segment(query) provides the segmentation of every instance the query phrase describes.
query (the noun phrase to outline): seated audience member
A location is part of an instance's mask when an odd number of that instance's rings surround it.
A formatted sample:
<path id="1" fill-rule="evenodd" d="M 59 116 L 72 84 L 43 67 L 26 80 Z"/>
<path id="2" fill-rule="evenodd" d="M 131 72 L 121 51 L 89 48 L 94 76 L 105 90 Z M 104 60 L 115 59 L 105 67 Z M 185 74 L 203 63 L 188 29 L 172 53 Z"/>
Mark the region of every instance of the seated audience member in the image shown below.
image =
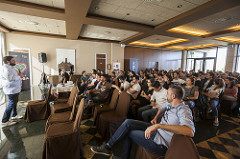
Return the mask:
<path id="1" fill-rule="evenodd" d="M 162 74 L 159 73 L 157 76 L 156 82 L 157 81 L 159 81 L 162 87 L 164 83 L 165 82 Z"/>
<path id="2" fill-rule="evenodd" d="M 218 113 L 217 106 L 219 102 L 219 97 L 220 93 L 222 93 L 224 87 L 224 83 L 223 79 L 219 78 L 214 80 L 214 84 L 206 90 L 209 92 L 206 92 L 202 91 L 202 94 L 208 97 L 208 101 L 209 101 L 210 108 L 213 114 L 215 119 L 213 124 L 214 126 L 218 126 L 219 124 L 218 117 Z"/>
<path id="3" fill-rule="evenodd" d="M 161 84 L 157 81 L 155 81 L 152 85 L 153 89 L 154 89 L 153 93 L 151 97 L 151 105 L 149 105 L 142 107 L 138 109 L 138 116 L 144 118 L 142 119 L 146 122 L 149 122 L 149 118 L 153 116 L 155 116 L 158 111 L 158 110 L 167 100 L 167 96 L 166 98 L 167 92 L 167 90 L 161 87 Z"/>
<path id="4" fill-rule="evenodd" d="M 65 82 L 69 81 L 69 75 L 63 67 L 62 72 L 62 76 L 60 80 L 61 83 L 67 83 Z"/>
<path id="5" fill-rule="evenodd" d="M 116 76 L 115 77 L 115 72 L 113 70 L 111 73 L 110 82 L 111 84 L 115 84 Z"/>
<path id="6" fill-rule="evenodd" d="M 138 95 L 141 90 L 141 87 L 138 82 L 139 78 L 137 75 L 134 75 L 130 84 L 130 85 L 127 86 L 126 91 L 127 93 L 131 95 L 132 99 L 136 99 Z"/>
<path id="7" fill-rule="evenodd" d="M 172 81 L 174 84 L 179 85 L 183 84 L 186 82 L 184 80 L 179 78 L 179 72 L 174 72 L 174 79 Z"/>
<path id="8" fill-rule="evenodd" d="M 224 93 L 222 99 L 225 100 L 233 101 L 233 102 L 237 101 L 238 87 L 237 89 L 236 84 L 233 78 L 229 77 L 228 76 L 225 80 L 226 88 L 225 86 Z"/>
<path id="9" fill-rule="evenodd" d="M 128 78 L 123 75 L 119 77 L 120 87 L 121 90 L 126 91 L 128 87 L 130 84 L 127 80 L 127 79 Z"/>
<path id="10" fill-rule="evenodd" d="M 87 102 L 90 100 L 91 100 L 95 103 L 101 103 L 106 102 L 106 101 L 108 98 L 110 94 L 111 90 L 112 87 L 118 89 L 120 92 L 120 90 L 117 86 L 110 84 L 112 83 L 107 82 L 107 78 L 108 78 L 106 74 L 105 74 L 101 76 L 101 80 L 100 81 L 94 89 L 90 90 L 89 89 L 86 93 L 87 97 L 86 103 Z"/>
<path id="11" fill-rule="evenodd" d="M 229 101 L 228 104 L 229 102 L 229 107 L 231 106 L 232 107 L 228 110 L 231 110 L 230 114 L 231 113 L 236 114 L 238 113 L 237 110 L 234 109 L 236 108 L 238 103 L 237 104 L 238 94 L 238 89 L 236 85 L 235 80 L 230 77 L 227 77 L 225 80 L 226 88 L 225 86 L 224 93 L 222 99 L 222 100 Z M 232 104 L 230 104 L 231 103 L 232 101 Z"/>
<path id="12" fill-rule="evenodd" d="M 181 79 L 185 81 L 186 80 L 186 76 L 185 72 L 181 71 L 179 77 Z"/>
<path id="13" fill-rule="evenodd" d="M 165 76 L 164 74 L 164 81 L 165 81 L 163 85 L 163 88 L 167 89 L 171 86 L 175 84 L 172 82 L 172 77 L 171 76 L 166 74 Z"/>
<path id="14" fill-rule="evenodd" d="M 96 73 L 92 73 L 91 78 L 91 82 L 92 83 L 88 84 L 86 89 L 89 90 L 95 88 L 98 82 L 97 75 Z"/>
<path id="15" fill-rule="evenodd" d="M 120 76 L 120 72 L 118 68 L 117 70 L 115 70 L 116 79 L 117 78 L 121 77 Z"/>
<path id="16" fill-rule="evenodd" d="M 198 89 L 198 88 L 194 86 L 194 78 L 192 77 L 188 78 L 187 78 L 185 83 L 187 84 L 183 87 L 183 88 L 185 92 L 185 95 L 183 99 L 185 104 L 189 106 L 192 109 L 195 105 L 195 104 L 194 100 L 198 99 L 199 94 Z"/>
<path id="17" fill-rule="evenodd" d="M 89 80 L 89 76 L 87 75 L 86 71 L 82 71 L 82 75 L 80 79 L 81 81 L 81 85 L 87 85 Z"/>
<path id="18" fill-rule="evenodd" d="M 85 90 L 88 84 L 88 83 L 90 80 L 89 75 L 88 77 L 86 71 L 82 71 L 82 75 L 80 79 L 81 83 L 81 86 L 79 88 L 79 94 L 83 93 Z"/>
<path id="19" fill-rule="evenodd" d="M 147 105 L 151 104 L 150 103 L 151 95 L 153 94 L 153 90 L 152 83 L 155 81 L 152 79 L 150 80 L 149 78 L 147 81 L 148 87 L 147 87 L 141 91 L 141 92 L 140 96 L 136 99 L 131 101 L 130 105 L 132 114 L 134 118 L 135 118 L 137 114 L 136 115 L 136 110 L 141 107 Z"/>
<path id="20" fill-rule="evenodd" d="M 182 88 L 178 86 L 173 86 L 168 89 L 167 93 L 167 97 L 168 103 L 164 104 L 159 110 L 158 113 L 150 123 L 130 119 L 126 119 L 122 124 L 117 130 L 107 143 L 100 146 L 92 146 L 91 149 L 93 152 L 110 156 L 112 153 L 112 148 L 118 141 L 123 139 L 122 159 L 129 159 L 130 155 L 132 142 L 136 143 L 152 153 L 163 155 L 165 154 L 170 144 L 173 134 L 179 134 L 188 136 L 193 137 L 195 132 L 195 129 L 192 117 L 191 111 L 188 106 L 187 106 L 182 102 L 183 92 L 184 92 Z M 160 114 L 163 114 L 162 120 L 157 124 L 157 119 Z"/>
<path id="21" fill-rule="evenodd" d="M 203 90 L 201 91 L 206 91 L 207 89 L 213 85 L 213 81 L 215 81 L 213 79 L 215 75 L 214 74 L 213 72 L 209 72 L 206 74 L 206 78 L 201 80 L 201 87 L 199 89 Z"/>
<path id="22" fill-rule="evenodd" d="M 211 87 L 213 84 L 214 79 L 213 81 L 214 74 L 213 72 L 210 72 L 206 73 L 206 74 L 205 78 L 201 80 L 201 86 L 199 87 L 199 91 L 201 92 L 204 91 L 202 92 L 207 92 L 207 89 Z M 200 103 L 203 107 L 204 106 L 206 105 L 208 101 L 206 96 L 201 93 L 200 92 L 199 98 Z"/>

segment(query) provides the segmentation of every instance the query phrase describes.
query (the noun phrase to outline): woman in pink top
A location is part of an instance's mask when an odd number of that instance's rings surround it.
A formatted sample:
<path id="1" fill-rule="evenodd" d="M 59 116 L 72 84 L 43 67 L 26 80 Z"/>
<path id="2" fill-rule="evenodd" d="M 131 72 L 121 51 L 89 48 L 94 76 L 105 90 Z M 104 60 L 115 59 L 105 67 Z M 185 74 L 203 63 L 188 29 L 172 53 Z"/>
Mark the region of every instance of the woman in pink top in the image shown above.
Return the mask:
<path id="1" fill-rule="evenodd" d="M 228 100 L 233 102 L 237 101 L 237 98 L 238 90 L 235 83 L 234 79 L 230 77 L 229 77 L 225 79 L 226 89 L 225 87 L 223 98 L 221 99 Z"/>

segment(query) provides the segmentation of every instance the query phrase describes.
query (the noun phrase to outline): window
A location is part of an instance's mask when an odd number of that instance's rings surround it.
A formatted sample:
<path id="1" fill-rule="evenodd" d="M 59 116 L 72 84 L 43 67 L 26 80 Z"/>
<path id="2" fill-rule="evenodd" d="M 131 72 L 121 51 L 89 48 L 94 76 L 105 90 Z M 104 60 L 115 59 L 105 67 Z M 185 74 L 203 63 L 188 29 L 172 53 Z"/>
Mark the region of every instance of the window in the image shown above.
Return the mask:
<path id="1" fill-rule="evenodd" d="M 237 48 L 237 54 L 236 61 L 237 59 L 236 64 L 236 70 L 235 68 L 236 72 L 240 73 L 240 45 L 238 45 Z"/>
<path id="2" fill-rule="evenodd" d="M 187 71 L 193 70 L 196 72 L 201 71 L 206 72 L 207 70 L 220 71 L 225 71 L 226 60 L 227 52 L 227 47 L 216 47 L 214 48 L 200 49 L 196 50 L 192 50 L 188 51 L 187 60 Z"/>
<path id="3" fill-rule="evenodd" d="M 217 58 L 216 71 L 220 71 L 225 72 L 226 61 L 227 55 L 227 47 L 219 47 L 218 49 Z"/>

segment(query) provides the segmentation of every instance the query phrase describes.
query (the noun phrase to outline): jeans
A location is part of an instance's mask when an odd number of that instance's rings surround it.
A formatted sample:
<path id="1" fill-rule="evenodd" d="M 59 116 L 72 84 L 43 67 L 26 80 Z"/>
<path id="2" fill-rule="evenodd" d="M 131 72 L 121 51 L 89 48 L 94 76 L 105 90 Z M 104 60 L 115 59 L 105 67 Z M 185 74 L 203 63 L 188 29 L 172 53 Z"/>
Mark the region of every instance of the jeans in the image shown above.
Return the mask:
<path id="1" fill-rule="evenodd" d="M 163 155 L 166 153 L 167 149 L 167 147 L 163 145 L 159 145 L 154 142 L 153 140 L 157 132 L 157 131 L 152 134 L 150 138 L 151 139 L 146 139 L 145 136 L 145 130 L 152 124 L 136 120 L 130 119 L 126 119 L 122 124 L 117 130 L 111 138 L 107 143 L 110 147 L 114 147 L 113 146 L 118 140 L 123 139 L 124 139 L 123 146 L 122 159 L 128 159 L 130 156 L 132 141 L 133 141 L 137 144 L 143 147 L 149 151 L 153 153 Z"/>
<path id="2" fill-rule="evenodd" d="M 219 102 L 219 100 L 217 99 L 210 99 L 210 104 L 212 111 L 214 117 L 218 117 L 218 113 L 217 106 Z"/>
<path id="3" fill-rule="evenodd" d="M 15 94 L 8 94 L 8 97 L 9 101 L 8 105 L 5 110 L 2 120 L 2 123 L 4 123 L 8 121 L 10 117 L 11 114 L 11 117 L 15 117 L 17 114 L 16 106 L 17 106 L 18 99 L 19 93 Z"/>
<path id="4" fill-rule="evenodd" d="M 143 121 L 147 122 L 151 122 L 149 120 L 149 117 L 154 116 L 157 114 L 158 110 L 157 108 L 153 108 L 152 106 L 148 105 L 149 106 L 145 106 L 138 109 L 138 116 L 142 117 L 143 119 Z"/>

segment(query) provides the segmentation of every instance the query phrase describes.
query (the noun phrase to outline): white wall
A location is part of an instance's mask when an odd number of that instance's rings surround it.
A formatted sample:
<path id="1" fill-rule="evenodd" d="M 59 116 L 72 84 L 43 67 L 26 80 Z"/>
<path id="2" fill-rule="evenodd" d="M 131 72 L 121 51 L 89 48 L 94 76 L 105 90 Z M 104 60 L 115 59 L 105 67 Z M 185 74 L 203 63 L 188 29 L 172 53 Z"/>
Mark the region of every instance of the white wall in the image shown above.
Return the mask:
<path id="1" fill-rule="evenodd" d="M 33 80 L 32 78 L 33 85 L 38 85 L 42 71 L 42 64 L 38 62 L 38 52 L 44 52 L 47 54 L 47 58 L 48 62 L 45 65 L 45 73 L 50 74 L 54 72 L 57 73 L 56 54 L 56 48 L 76 49 L 76 68 L 75 73 L 80 75 L 82 71 L 85 70 L 89 73 L 95 66 L 95 53 L 107 53 L 107 62 L 112 64 L 112 58 L 121 61 L 121 67 L 125 66 L 123 62 L 124 60 L 124 48 L 120 48 L 120 44 L 115 44 L 99 42 L 93 42 L 76 40 L 72 40 L 60 39 L 44 37 L 7 33 L 6 36 L 6 40 L 7 52 L 11 50 L 11 48 L 29 48 L 31 52 L 32 70 Z"/>

